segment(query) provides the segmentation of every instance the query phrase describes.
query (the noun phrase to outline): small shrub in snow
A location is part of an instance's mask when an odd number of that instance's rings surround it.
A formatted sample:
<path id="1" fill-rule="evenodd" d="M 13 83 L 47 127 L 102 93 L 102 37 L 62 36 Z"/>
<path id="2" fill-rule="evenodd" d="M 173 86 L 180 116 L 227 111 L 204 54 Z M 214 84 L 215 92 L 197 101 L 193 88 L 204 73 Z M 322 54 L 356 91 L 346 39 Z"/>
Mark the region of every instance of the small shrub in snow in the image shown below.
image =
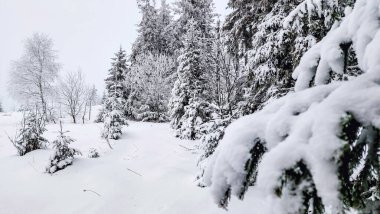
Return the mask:
<path id="1" fill-rule="evenodd" d="M 45 126 L 45 121 L 43 115 L 37 112 L 33 112 L 29 111 L 30 112 L 24 113 L 22 121 L 21 126 L 14 139 L 10 139 L 13 144 L 16 148 L 20 156 L 22 156 L 29 152 L 39 149 L 45 148 L 48 141 L 41 135 L 46 131 Z"/>
<path id="2" fill-rule="evenodd" d="M 105 112 L 103 106 L 99 111 L 95 120 L 93 121 L 96 123 L 103 123 L 104 121 L 104 116 Z"/>
<path id="3" fill-rule="evenodd" d="M 100 156 L 99 152 L 94 148 L 90 148 L 88 156 L 90 158 L 99 158 Z"/>
<path id="4" fill-rule="evenodd" d="M 51 174 L 63 169 L 72 164 L 74 159 L 74 155 L 81 155 L 81 153 L 79 150 L 72 148 L 69 147 L 70 142 L 71 143 L 76 141 L 70 137 L 65 135 L 65 132 L 62 131 L 62 124 L 60 124 L 61 128 L 60 133 L 58 137 L 54 142 L 53 140 L 53 146 L 55 150 L 55 153 L 51 156 L 49 164 L 46 168 L 46 172 L 51 173 Z"/>
<path id="5" fill-rule="evenodd" d="M 215 107 L 207 102 L 202 102 L 197 99 L 190 99 L 189 105 L 184 108 L 185 112 L 180 121 L 181 127 L 177 129 L 176 134 L 178 138 L 184 139 L 195 140 L 201 138 L 204 131 L 202 125 L 210 120 L 213 116 L 213 112 L 215 111 Z"/>

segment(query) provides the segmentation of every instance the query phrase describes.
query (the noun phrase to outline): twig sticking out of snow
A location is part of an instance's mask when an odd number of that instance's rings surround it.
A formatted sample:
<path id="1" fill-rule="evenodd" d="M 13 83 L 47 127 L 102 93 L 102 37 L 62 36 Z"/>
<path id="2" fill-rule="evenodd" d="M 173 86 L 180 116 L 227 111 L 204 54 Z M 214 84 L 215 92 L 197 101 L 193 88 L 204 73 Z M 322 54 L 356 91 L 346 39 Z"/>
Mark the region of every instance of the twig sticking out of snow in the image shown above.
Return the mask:
<path id="1" fill-rule="evenodd" d="M 127 169 L 127 170 L 141 177 L 142 177 L 142 175 L 138 173 L 137 172 L 132 170 L 128 168 Z"/>
<path id="2" fill-rule="evenodd" d="M 110 143 L 109 138 L 106 138 L 106 141 L 110 148 L 111 149 L 113 150 L 113 148 Z"/>
<path id="3" fill-rule="evenodd" d="M 187 150 L 188 151 L 194 151 L 196 149 L 191 149 L 186 147 L 182 145 L 178 145 L 181 147 Z"/>
<path id="4" fill-rule="evenodd" d="M 98 193 L 92 190 L 89 190 L 83 189 L 83 192 L 91 192 L 99 196 L 100 197 L 102 196 Z"/>

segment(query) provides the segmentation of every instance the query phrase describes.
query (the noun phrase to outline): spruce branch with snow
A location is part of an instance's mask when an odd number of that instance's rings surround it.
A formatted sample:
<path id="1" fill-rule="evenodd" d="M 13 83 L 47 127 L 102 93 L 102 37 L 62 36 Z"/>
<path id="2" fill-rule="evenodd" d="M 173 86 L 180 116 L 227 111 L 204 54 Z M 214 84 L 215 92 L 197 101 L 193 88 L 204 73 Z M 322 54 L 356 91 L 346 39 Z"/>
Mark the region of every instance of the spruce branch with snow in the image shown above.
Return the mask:
<path id="1" fill-rule="evenodd" d="M 54 154 L 50 157 L 49 163 L 47 167 L 46 168 L 46 172 L 52 174 L 56 172 L 65 168 L 73 163 L 74 157 L 76 155 L 81 155 L 81 152 L 79 150 L 69 147 L 69 143 L 70 144 L 76 141 L 70 137 L 65 135 L 68 132 L 64 132 L 62 127 L 62 123 L 60 120 L 60 129 L 59 134 L 56 140 L 53 141 Z"/>
<path id="2" fill-rule="evenodd" d="M 307 51 L 300 61 L 300 65 L 295 70 L 292 77 L 297 78 L 295 91 L 267 105 L 262 110 L 238 120 L 228 127 L 224 137 L 211 159 L 205 173 L 205 181 L 211 188 L 216 202 L 226 208 L 231 195 L 252 200 L 252 208 L 260 210 L 265 213 L 345 213 L 347 210 L 372 213 L 379 209 L 378 196 L 380 175 L 379 170 L 380 128 L 379 113 L 380 99 L 376 98 L 380 92 L 380 62 L 378 58 L 380 35 L 380 29 L 378 24 L 380 0 L 358 0 L 352 10 L 322 40 Z M 350 71 L 344 69 L 350 60 L 342 44 L 350 44 L 357 60 L 359 68 L 364 74 L 340 80 L 334 80 L 335 74 L 343 74 Z M 246 192 L 251 185 L 252 191 Z"/>

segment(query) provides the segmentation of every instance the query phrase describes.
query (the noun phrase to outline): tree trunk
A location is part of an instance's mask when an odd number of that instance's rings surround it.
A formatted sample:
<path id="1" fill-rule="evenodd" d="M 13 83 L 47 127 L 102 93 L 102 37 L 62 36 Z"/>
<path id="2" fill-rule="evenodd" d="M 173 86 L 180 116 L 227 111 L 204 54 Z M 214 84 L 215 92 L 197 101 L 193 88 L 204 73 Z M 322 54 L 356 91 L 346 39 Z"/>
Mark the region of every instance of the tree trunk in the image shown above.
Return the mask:
<path id="1" fill-rule="evenodd" d="M 85 118 L 87 111 L 87 106 L 88 105 L 84 104 L 84 111 L 82 117 L 82 121 L 83 125 L 85 122 Z"/>
<path id="2" fill-rule="evenodd" d="M 91 120 L 91 113 L 92 107 L 92 103 L 90 100 L 89 107 L 89 118 L 88 116 L 89 120 Z"/>
<path id="3" fill-rule="evenodd" d="M 46 102 L 44 96 L 42 87 L 42 83 L 40 82 L 39 84 L 40 96 L 42 107 L 42 111 L 44 119 L 47 120 L 47 109 Z"/>

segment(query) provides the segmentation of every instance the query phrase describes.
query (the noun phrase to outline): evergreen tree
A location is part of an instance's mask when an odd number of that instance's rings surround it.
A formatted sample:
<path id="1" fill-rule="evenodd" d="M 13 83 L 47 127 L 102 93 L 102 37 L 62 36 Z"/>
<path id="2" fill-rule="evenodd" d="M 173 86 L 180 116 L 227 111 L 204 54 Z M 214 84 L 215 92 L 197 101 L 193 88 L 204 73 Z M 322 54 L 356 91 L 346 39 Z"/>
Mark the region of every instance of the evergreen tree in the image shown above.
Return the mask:
<path id="1" fill-rule="evenodd" d="M 102 135 L 103 138 L 116 139 L 120 139 L 122 132 L 122 126 L 127 124 L 124 111 L 126 103 L 125 95 L 126 89 L 125 84 L 127 68 L 125 51 L 121 48 L 115 55 L 116 57 L 112 59 L 112 67 L 109 71 L 109 74 L 105 81 L 106 85 L 106 95 L 103 106 L 104 110 L 103 119 L 104 117 L 104 127 Z"/>
<path id="2" fill-rule="evenodd" d="M 184 42 L 184 48 L 181 55 L 178 60 L 179 64 L 177 72 L 178 74 L 178 78 L 173 89 L 171 99 L 169 104 L 171 123 L 172 127 L 177 130 L 177 136 L 186 139 L 196 139 L 200 137 L 200 125 L 210 119 L 212 115 L 212 106 L 210 103 L 210 98 L 207 92 L 207 72 L 202 65 L 202 50 L 203 46 L 202 41 L 203 37 L 198 27 L 199 27 L 198 23 L 193 19 L 188 24 L 188 30 Z"/>
<path id="3" fill-rule="evenodd" d="M 155 1 L 149 0 L 137 0 L 138 7 L 142 15 L 142 19 L 138 26 L 138 37 L 133 45 L 131 57 L 132 64 L 137 56 L 142 53 L 150 52 L 158 50 L 158 45 L 160 44 L 159 39 L 159 28 L 157 20 L 158 18 L 158 13 L 155 7 Z"/>
<path id="4" fill-rule="evenodd" d="M 138 6 L 142 15 L 142 19 L 138 26 L 138 36 L 136 40 L 133 45 L 132 52 L 130 59 L 133 65 L 138 55 L 151 53 L 154 54 L 164 54 L 169 55 L 173 54 L 174 49 L 173 45 L 173 41 L 174 37 L 172 27 L 172 17 L 169 5 L 167 4 L 165 0 L 161 0 L 161 7 L 158 9 L 156 9 L 156 2 L 151 0 L 137 0 Z"/>
<path id="5" fill-rule="evenodd" d="M 200 46 L 199 50 L 201 55 L 201 62 L 200 67 L 206 72 L 210 72 L 213 70 L 214 62 L 212 56 L 212 46 L 214 38 L 214 19 L 215 15 L 213 11 L 214 7 L 212 0 L 178 0 L 175 4 L 176 6 L 175 11 L 179 16 L 175 23 L 175 28 L 174 30 L 178 40 L 179 40 L 177 50 L 180 50 L 186 46 L 185 41 L 188 35 L 188 31 L 190 30 L 189 26 L 194 25 L 194 29 L 196 29 L 199 33 L 199 40 Z"/>
<path id="6" fill-rule="evenodd" d="M 174 25 L 173 19 L 172 10 L 170 6 L 166 1 L 167 0 L 161 0 L 161 4 L 159 9 L 158 10 L 158 16 L 157 20 L 159 28 L 159 38 L 158 51 L 160 54 L 164 54 L 167 56 L 172 56 L 174 55 L 176 51 L 176 47 Z"/>
<path id="7" fill-rule="evenodd" d="M 175 11 L 179 16 L 175 24 L 176 30 L 175 28 L 176 35 L 178 40 L 184 41 L 187 36 L 188 28 L 191 25 L 195 24 L 195 27 L 203 37 L 205 41 L 206 39 L 211 45 L 211 39 L 213 36 L 212 32 L 213 28 L 214 17 L 213 8 L 214 6 L 212 0 L 178 0 L 175 4 Z M 179 48 L 184 47 L 186 43 L 181 43 Z M 189 23 L 193 21 L 195 23 Z"/>
<path id="8" fill-rule="evenodd" d="M 260 6 L 259 8 L 259 3 L 264 1 L 244 0 L 229 0 L 228 4 L 228 8 L 232 9 L 231 13 L 227 15 L 223 27 L 224 32 L 227 36 L 227 40 L 226 45 L 229 53 L 233 56 L 234 60 L 235 69 L 241 70 L 241 66 L 240 63 L 246 61 L 247 55 L 247 51 L 250 50 L 252 45 L 253 27 L 257 21 L 257 17 L 261 16 L 262 10 Z"/>
<path id="9" fill-rule="evenodd" d="M 45 127 L 45 123 L 44 116 L 36 110 L 35 112 L 31 111 L 24 113 L 23 118 L 21 123 L 21 127 L 17 133 L 15 139 L 10 139 L 13 144 L 16 148 L 20 157 L 32 151 L 39 149 L 45 148 L 48 141 L 41 135 L 46 131 Z"/>
<path id="10" fill-rule="evenodd" d="M 294 83 L 291 74 L 304 53 L 323 38 L 331 28 L 335 21 L 339 21 L 344 14 L 344 9 L 348 6 L 352 6 L 352 1 L 340 1 L 339 2 L 329 0 L 315 1 L 303 1 L 280 0 L 271 2 L 264 2 L 262 5 L 263 11 L 268 11 L 258 18 L 254 27 L 252 39 L 251 48 L 247 53 L 248 59 L 244 74 L 247 79 L 245 85 L 245 97 L 244 101 L 240 103 L 241 107 L 241 111 L 243 115 L 252 113 L 262 108 L 271 99 L 283 96 L 293 89 Z M 348 75 L 356 75 L 357 71 L 351 71 Z"/>
<path id="11" fill-rule="evenodd" d="M 3 109 L 1 101 L 0 104 L 0 112 L 3 112 Z"/>
<path id="12" fill-rule="evenodd" d="M 60 128 L 59 135 L 56 140 L 53 141 L 53 146 L 55 150 L 54 154 L 51 157 L 48 165 L 46 168 L 46 172 L 51 174 L 56 172 L 65 168 L 73 163 L 74 157 L 76 155 L 81 155 L 81 153 L 79 150 L 72 148 L 69 147 L 70 142 L 71 143 L 76 141 L 70 137 L 65 135 L 66 132 L 63 132 L 62 126 L 62 122 L 60 122 Z"/>

